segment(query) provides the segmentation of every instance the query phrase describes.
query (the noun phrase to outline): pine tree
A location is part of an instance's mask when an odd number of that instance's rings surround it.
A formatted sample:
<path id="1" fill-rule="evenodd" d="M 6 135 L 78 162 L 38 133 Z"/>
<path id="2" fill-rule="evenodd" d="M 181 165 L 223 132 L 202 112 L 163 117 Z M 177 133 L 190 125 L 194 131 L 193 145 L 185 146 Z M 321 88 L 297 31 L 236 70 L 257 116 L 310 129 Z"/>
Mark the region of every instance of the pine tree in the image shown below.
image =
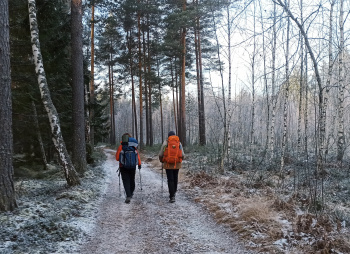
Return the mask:
<path id="1" fill-rule="evenodd" d="M 72 51 L 71 55 L 72 63 L 72 76 L 73 98 L 73 123 L 74 127 L 73 142 L 73 152 L 72 159 L 76 170 L 81 174 L 85 172 L 87 167 L 86 162 L 86 154 L 85 131 L 84 91 L 83 57 L 82 26 L 82 0 L 71 0 L 71 31 Z"/>
<path id="2" fill-rule="evenodd" d="M 12 113 L 11 90 L 10 59 L 9 13 L 8 0 L 0 0 L 0 71 L 1 75 L 0 80 L 0 142 L 0 183 L 1 181 L 0 190 L 0 211 L 11 211 L 17 207 L 15 196 L 15 192 L 13 180 L 13 167 L 12 162 L 13 150 L 12 141 L 13 143 L 12 132 Z"/>

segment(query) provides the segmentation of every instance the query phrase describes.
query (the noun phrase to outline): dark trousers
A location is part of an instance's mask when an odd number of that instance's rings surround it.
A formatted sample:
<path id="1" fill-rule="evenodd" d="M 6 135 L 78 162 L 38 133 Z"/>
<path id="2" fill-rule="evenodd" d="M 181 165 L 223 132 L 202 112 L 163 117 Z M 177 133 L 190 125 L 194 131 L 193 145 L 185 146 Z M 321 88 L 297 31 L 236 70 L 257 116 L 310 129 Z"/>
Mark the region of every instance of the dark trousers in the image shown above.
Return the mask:
<path id="1" fill-rule="evenodd" d="M 179 169 L 166 169 L 167 178 L 168 182 L 168 187 L 170 196 L 169 197 L 171 198 L 175 196 L 177 189 L 178 181 L 178 177 Z"/>
<path id="2" fill-rule="evenodd" d="M 126 169 L 120 168 L 120 172 L 121 174 L 124 187 L 126 194 L 127 197 L 131 197 L 133 195 L 135 188 L 135 180 L 136 168 L 134 169 Z"/>

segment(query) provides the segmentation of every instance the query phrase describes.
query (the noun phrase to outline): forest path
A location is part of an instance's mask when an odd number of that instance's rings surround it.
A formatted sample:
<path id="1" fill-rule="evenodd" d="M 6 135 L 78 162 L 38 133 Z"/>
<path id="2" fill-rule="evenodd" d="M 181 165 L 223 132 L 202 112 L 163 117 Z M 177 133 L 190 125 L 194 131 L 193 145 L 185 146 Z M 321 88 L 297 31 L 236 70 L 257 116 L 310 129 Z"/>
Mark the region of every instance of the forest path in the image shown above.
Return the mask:
<path id="1" fill-rule="evenodd" d="M 82 247 L 80 253 L 97 253 L 101 254 L 124 253 L 227 253 L 252 253 L 239 244 L 236 237 L 229 229 L 217 224 L 199 205 L 187 198 L 181 190 L 181 183 L 175 203 L 169 203 L 165 172 L 164 174 L 163 191 L 162 186 L 161 171 L 155 173 L 147 163 L 143 163 L 141 171 L 142 189 L 140 187 L 140 174 L 138 169 L 136 175 L 136 187 L 133 199 L 128 205 L 124 203 L 125 197 L 122 180 L 120 184 L 121 193 L 119 189 L 119 180 L 116 172 L 117 164 L 115 160 L 115 151 L 106 149 L 107 159 L 104 166 L 108 183 L 100 207 L 97 223 L 92 231 L 89 239 Z"/>

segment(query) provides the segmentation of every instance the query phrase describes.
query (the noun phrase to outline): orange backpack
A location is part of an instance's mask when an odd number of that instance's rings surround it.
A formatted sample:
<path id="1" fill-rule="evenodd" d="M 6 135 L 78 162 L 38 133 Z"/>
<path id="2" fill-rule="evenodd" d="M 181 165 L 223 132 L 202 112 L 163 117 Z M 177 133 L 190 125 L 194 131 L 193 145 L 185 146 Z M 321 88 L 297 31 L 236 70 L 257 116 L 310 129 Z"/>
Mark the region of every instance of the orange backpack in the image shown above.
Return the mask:
<path id="1" fill-rule="evenodd" d="M 164 151 L 163 162 L 165 162 L 169 164 L 175 164 L 174 168 L 176 167 L 176 163 L 181 162 L 182 162 L 182 151 L 180 148 L 180 141 L 178 136 L 173 135 L 173 136 L 168 137 L 168 144 Z"/>

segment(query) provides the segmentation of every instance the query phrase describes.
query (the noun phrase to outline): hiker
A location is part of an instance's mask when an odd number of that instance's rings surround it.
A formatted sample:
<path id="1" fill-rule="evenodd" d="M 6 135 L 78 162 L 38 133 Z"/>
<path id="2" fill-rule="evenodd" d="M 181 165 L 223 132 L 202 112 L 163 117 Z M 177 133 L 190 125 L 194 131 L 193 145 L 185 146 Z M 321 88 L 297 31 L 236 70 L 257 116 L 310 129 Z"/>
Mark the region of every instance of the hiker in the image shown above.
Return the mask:
<path id="1" fill-rule="evenodd" d="M 122 137 L 121 145 L 119 145 L 116 155 L 116 160 L 119 161 L 119 170 L 121 175 L 126 195 L 125 203 L 129 203 L 133 195 L 135 188 L 135 182 L 136 166 L 138 166 L 138 169 L 141 169 L 141 161 L 140 156 L 137 149 L 138 143 L 136 139 L 131 137 L 130 133 L 124 133 Z"/>
<path id="2" fill-rule="evenodd" d="M 164 163 L 163 166 L 166 171 L 167 178 L 168 182 L 169 198 L 170 198 L 169 202 L 174 203 L 175 201 L 175 197 L 177 190 L 179 169 L 180 169 L 182 165 L 182 161 L 185 157 L 182 145 L 179 140 L 179 137 L 175 135 L 175 131 L 170 131 L 168 134 L 168 139 L 163 142 L 161 149 L 159 153 L 159 159 L 161 163 Z"/>

